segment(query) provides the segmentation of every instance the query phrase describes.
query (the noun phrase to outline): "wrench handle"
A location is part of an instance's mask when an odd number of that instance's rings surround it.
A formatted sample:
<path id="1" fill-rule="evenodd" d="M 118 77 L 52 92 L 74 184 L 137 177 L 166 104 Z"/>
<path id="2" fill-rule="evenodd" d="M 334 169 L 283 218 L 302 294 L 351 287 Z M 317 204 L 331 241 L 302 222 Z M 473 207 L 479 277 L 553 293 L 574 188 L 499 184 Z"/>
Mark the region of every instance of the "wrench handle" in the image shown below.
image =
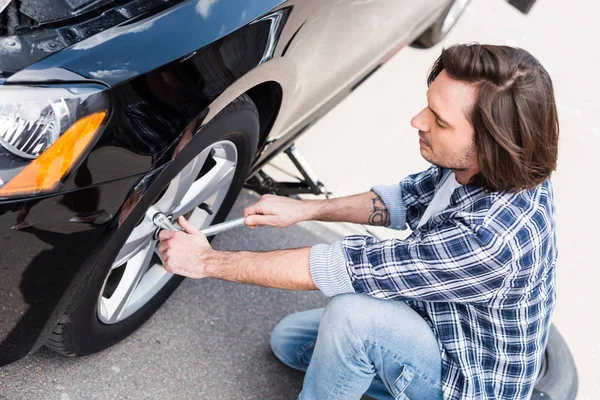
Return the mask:
<path id="1" fill-rule="evenodd" d="M 212 236 L 232 229 L 246 225 L 245 224 L 245 216 L 231 221 L 221 223 L 201 230 L 205 236 Z"/>
<path id="2" fill-rule="evenodd" d="M 212 236 L 235 228 L 240 227 L 245 225 L 245 217 L 243 217 L 238 219 L 222 223 L 212 226 L 206 228 L 200 231 L 206 236 Z M 168 230 L 183 231 L 183 229 L 172 222 L 169 219 L 165 214 L 159 213 L 154 216 L 153 221 L 155 225 L 164 230 Z"/>

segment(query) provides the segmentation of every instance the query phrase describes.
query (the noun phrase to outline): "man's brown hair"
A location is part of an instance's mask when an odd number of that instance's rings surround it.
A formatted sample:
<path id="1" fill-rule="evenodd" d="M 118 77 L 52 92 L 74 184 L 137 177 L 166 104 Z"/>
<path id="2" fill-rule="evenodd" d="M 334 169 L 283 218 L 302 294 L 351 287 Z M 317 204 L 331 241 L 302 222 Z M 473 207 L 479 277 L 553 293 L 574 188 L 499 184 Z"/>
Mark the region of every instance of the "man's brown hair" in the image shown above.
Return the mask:
<path id="1" fill-rule="evenodd" d="M 474 142 L 477 150 L 480 173 L 475 176 L 470 183 L 495 191 L 505 190 L 516 191 L 535 187 L 549 178 L 557 163 L 559 127 L 553 87 L 548 73 L 530 53 L 522 49 L 505 46 L 470 44 L 460 44 L 444 49 L 432 67 L 427 80 L 429 86 L 444 69 L 452 79 L 474 84 L 478 90 L 474 107 L 467 115 L 475 130 Z"/>

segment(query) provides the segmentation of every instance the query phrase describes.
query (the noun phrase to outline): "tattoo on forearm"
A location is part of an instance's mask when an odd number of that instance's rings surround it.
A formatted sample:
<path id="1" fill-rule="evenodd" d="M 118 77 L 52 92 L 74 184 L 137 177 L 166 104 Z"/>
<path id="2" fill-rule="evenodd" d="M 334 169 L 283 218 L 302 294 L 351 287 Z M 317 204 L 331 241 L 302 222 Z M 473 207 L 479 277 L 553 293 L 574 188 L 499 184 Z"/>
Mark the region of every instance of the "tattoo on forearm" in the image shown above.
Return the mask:
<path id="1" fill-rule="evenodd" d="M 382 200 L 378 197 L 372 198 L 373 206 L 373 211 L 368 220 L 369 225 L 380 226 L 388 226 L 390 223 L 390 217 L 389 212 L 386 207 Z"/>

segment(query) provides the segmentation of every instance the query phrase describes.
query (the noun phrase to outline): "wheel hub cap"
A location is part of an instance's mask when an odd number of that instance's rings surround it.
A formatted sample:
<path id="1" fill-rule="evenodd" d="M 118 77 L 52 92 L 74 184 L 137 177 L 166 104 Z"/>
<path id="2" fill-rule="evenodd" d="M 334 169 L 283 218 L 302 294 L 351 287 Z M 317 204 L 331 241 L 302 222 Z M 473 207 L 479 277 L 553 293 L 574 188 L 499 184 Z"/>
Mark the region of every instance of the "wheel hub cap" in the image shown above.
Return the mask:
<path id="1" fill-rule="evenodd" d="M 203 151 L 185 166 L 171 182 L 161 197 L 146 212 L 142 220 L 134 229 L 120 251 L 112 265 L 99 296 L 97 312 L 99 319 L 105 324 L 113 324 L 123 321 L 144 306 L 173 276 L 162 267 L 161 255 L 158 251 L 157 229 L 152 220 L 153 216 L 160 212 L 170 216 L 174 220 L 183 215 L 195 226 L 201 229 L 209 226 L 215 216 L 205 211 L 207 208 L 216 212 L 220 208 L 231 185 L 235 172 L 238 158 L 236 146 L 231 141 L 221 141 L 215 143 Z M 203 210 L 197 207 L 203 203 Z"/>

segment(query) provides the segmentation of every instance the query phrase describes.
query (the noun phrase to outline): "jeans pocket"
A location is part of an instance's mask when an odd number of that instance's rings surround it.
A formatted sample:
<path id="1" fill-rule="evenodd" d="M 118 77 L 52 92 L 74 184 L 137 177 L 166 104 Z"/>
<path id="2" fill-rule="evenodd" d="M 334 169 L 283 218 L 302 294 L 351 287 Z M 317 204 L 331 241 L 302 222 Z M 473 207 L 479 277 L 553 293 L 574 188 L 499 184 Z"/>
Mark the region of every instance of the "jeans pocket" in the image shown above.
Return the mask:
<path id="1" fill-rule="evenodd" d="M 395 380 L 394 385 L 396 393 L 394 393 L 394 399 L 397 400 L 410 400 L 404 393 L 406 389 L 409 385 L 413 379 L 415 375 L 415 373 L 411 367 L 403 363 L 402 369 L 397 379 Z"/>

